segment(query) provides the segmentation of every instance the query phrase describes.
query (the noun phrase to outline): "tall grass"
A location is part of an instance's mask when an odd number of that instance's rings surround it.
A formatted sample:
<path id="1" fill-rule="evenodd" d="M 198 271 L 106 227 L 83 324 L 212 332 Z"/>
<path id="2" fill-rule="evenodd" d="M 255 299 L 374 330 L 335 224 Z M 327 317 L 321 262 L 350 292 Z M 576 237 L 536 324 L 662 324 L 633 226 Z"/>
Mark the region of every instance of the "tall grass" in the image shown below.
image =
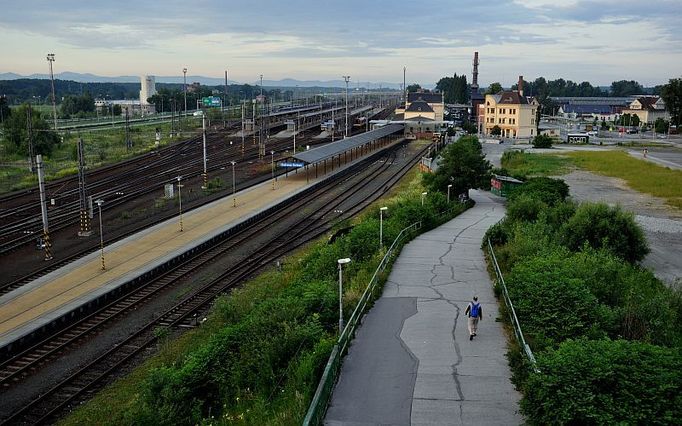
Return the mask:
<path id="1" fill-rule="evenodd" d="M 682 171 L 660 166 L 653 163 L 637 159 L 622 151 L 609 151 L 605 152 L 572 152 L 567 155 L 577 167 L 602 175 L 619 178 L 625 180 L 629 187 L 637 191 L 665 199 L 666 203 L 678 209 L 682 209 Z"/>
<path id="2" fill-rule="evenodd" d="M 169 138 L 170 123 L 163 123 L 144 125 L 131 127 L 130 138 L 133 144 L 133 148 L 127 149 L 125 142 L 125 131 L 122 127 L 110 128 L 101 128 L 77 131 L 63 132 L 63 142 L 48 156 L 43 156 L 47 181 L 66 176 L 77 174 L 77 150 L 76 146 L 79 136 L 84 142 L 86 165 L 90 169 L 118 162 L 155 149 L 155 141 L 156 129 L 160 129 L 162 136 L 159 146 L 164 146 L 191 136 L 198 134 L 196 129 L 202 125 L 200 120 L 187 119 L 182 121 L 183 125 L 183 132 L 179 137 Z M 31 187 L 37 185 L 37 177 L 29 171 L 27 159 L 15 156 L 11 158 L 0 154 L 0 162 L 13 164 L 0 168 L 0 192 L 6 192 Z M 25 161 L 25 167 L 20 166 Z"/>
<path id="3" fill-rule="evenodd" d="M 530 176 L 553 176 L 563 174 L 569 171 L 571 167 L 571 161 L 563 156 L 553 155 L 545 155 L 526 153 L 522 151 L 506 151 L 501 160 L 501 166 L 516 175 Z"/>

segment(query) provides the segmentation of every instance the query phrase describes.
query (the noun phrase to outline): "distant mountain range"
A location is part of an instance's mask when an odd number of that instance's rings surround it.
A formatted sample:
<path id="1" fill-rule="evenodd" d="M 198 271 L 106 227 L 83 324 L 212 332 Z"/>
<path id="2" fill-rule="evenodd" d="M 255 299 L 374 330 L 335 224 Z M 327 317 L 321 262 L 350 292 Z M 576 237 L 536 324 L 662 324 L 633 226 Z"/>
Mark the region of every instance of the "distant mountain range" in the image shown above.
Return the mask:
<path id="1" fill-rule="evenodd" d="M 88 73 L 62 72 L 55 74 L 55 79 L 66 80 L 85 83 L 140 83 L 140 76 L 117 76 L 113 77 L 101 76 Z M 263 80 L 263 86 L 272 87 L 332 87 L 341 88 L 346 86 L 344 80 L 331 80 L 327 81 L 313 80 L 299 80 L 287 78 L 280 80 Z M 196 82 L 208 86 L 218 86 L 224 84 L 224 78 L 217 78 L 191 75 L 187 75 L 187 83 Z M 11 73 L 0 73 L 0 80 L 33 79 L 49 79 L 49 74 L 33 74 L 25 76 L 9 72 Z M 157 83 L 168 83 L 183 84 L 183 75 L 179 76 L 155 76 Z M 400 90 L 400 83 L 375 82 L 368 83 L 372 89 L 380 87 Z M 350 88 L 358 88 L 358 83 L 352 81 L 349 85 Z M 243 84 L 243 83 L 232 80 L 228 80 L 228 84 Z M 360 87 L 367 87 L 368 82 L 360 82 Z M 247 83 L 253 85 L 260 83 L 255 80 Z"/>

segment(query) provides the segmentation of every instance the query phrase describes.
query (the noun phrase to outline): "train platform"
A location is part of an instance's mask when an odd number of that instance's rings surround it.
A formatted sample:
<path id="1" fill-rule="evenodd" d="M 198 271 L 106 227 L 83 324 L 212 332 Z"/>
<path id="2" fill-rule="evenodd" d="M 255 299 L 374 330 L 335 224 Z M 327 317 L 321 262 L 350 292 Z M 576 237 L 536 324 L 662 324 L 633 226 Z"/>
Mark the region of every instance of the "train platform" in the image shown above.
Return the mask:
<path id="1" fill-rule="evenodd" d="M 524 423 L 518 408 L 520 396 L 510 381 L 511 373 L 506 360 L 507 341 L 499 315 L 497 304 L 480 245 L 485 231 L 504 216 L 505 209 L 493 195 L 471 190 L 475 206 L 442 226 L 420 236 L 405 246 L 393 266 L 382 295 L 364 319 L 346 356 L 325 419 L 325 425 L 442 425 L 491 424 L 508 425 Z M 479 325 L 477 337 L 470 341 L 465 310 L 473 295 L 478 295 L 483 311 L 483 319 Z"/>
<path id="2" fill-rule="evenodd" d="M 0 348 L 5 346 L 49 324 L 76 309 L 167 262 L 237 224 L 286 199 L 326 176 L 315 179 L 314 175 L 307 178 L 304 171 L 280 176 L 273 187 L 271 180 L 235 194 L 236 206 L 231 196 L 182 214 L 183 229 L 181 233 L 179 215 L 104 248 L 105 270 L 101 269 L 100 251 L 95 252 L 31 282 L 11 292 L 0 297 Z"/>
<path id="3" fill-rule="evenodd" d="M 244 226 L 267 210 L 352 165 L 354 152 L 356 161 L 378 152 L 380 148 L 392 145 L 401 137 L 390 138 L 386 131 L 373 131 L 354 138 L 361 140 L 358 144 L 347 146 L 351 138 L 315 148 L 305 153 L 313 159 L 306 162 L 306 167 L 277 176 L 274 183 L 270 180 L 237 193 L 235 206 L 232 195 L 182 214 L 182 232 L 179 217 L 168 220 L 104 248 L 106 270 L 102 270 L 99 251 L 90 254 L 0 297 L 0 351 L 11 352 L 13 347 L 31 341 L 44 330 L 62 321 L 67 321 L 78 311 L 90 311 L 107 297 L 122 288 L 140 284 L 148 277 L 200 247 L 207 245 L 212 239 L 239 226 Z"/>

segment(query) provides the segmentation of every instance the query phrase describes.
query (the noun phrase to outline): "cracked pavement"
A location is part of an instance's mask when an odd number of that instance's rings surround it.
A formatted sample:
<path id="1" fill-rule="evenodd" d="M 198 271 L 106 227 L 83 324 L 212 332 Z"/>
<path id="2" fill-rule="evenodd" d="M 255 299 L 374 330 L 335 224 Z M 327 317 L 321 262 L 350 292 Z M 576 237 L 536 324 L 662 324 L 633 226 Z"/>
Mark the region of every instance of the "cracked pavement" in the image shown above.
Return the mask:
<path id="1" fill-rule="evenodd" d="M 393 267 L 381 297 L 366 316 L 346 357 L 325 420 L 326 425 L 360 425 L 383 424 L 400 425 L 521 424 L 523 420 L 518 411 L 520 396 L 510 381 L 511 373 L 506 360 L 506 339 L 501 322 L 496 321 L 498 309 L 480 245 L 484 232 L 504 216 L 504 207 L 485 192 L 471 191 L 476 206 L 438 228 L 421 235 L 404 247 Z M 478 296 L 483 308 L 483 319 L 479 324 L 478 336 L 470 342 L 464 310 L 474 294 Z"/>

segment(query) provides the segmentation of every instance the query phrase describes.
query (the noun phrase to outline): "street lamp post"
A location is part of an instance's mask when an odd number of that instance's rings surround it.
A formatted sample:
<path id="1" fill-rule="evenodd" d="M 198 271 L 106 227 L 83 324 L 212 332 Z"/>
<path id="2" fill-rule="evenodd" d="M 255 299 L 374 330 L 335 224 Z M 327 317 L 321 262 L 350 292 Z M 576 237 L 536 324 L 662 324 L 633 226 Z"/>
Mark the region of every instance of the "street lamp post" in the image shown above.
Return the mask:
<path id="1" fill-rule="evenodd" d="M 102 211 L 101 207 L 105 200 L 99 199 L 94 202 L 96 203 L 98 207 L 100 235 L 101 262 L 101 269 L 105 271 L 104 245 L 103 247 L 103 230 Z"/>
<path id="2" fill-rule="evenodd" d="M 388 210 L 387 209 L 389 208 L 385 207 L 381 207 L 380 210 L 380 249 L 383 248 L 383 212 Z"/>
<path id="3" fill-rule="evenodd" d="M 235 172 L 235 167 L 236 163 L 235 161 L 231 161 L 232 169 L 232 176 L 233 196 L 233 207 L 236 207 L 236 197 L 235 195 L 236 191 Z"/>
<path id="4" fill-rule="evenodd" d="M 422 192 L 421 195 L 421 204 L 423 208 L 424 205 L 424 201 L 425 197 L 427 194 L 427 192 Z"/>
<path id="5" fill-rule="evenodd" d="M 275 188 L 274 169 L 274 151 L 271 151 L 271 168 L 272 186 L 273 191 Z"/>
<path id="6" fill-rule="evenodd" d="M 183 68 L 183 81 L 184 101 L 184 114 L 186 117 L 187 113 L 187 92 L 186 79 L 187 67 Z"/>
<path id="7" fill-rule="evenodd" d="M 181 182 L 181 176 L 177 176 L 176 178 L 178 183 L 178 187 L 179 207 L 179 216 L 180 232 L 183 232 L 183 224 L 182 209 L 181 188 L 182 187 Z"/>
<path id="8" fill-rule="evenodd" d="M 351 258 L 345 258 L 341 259 L 338 259 L 339 275 L 339 336 L 343 331 L 343 302 L 342 297 L 343 293 L 342 288 L 342 284 L 343 280 L 342 275 L 342 269 L 343 265 L 351 262 Z"/>
<path id="9" fill-rule="evenodd" d="M 348 122 L 349 118 L 348 113 L 348 86 L 350 78 L 350 76 L 342 76 L 346 84 L 345 101 L 346 105 L 345 112 L 345 123 L 344 138 L 348 137 Z"/>
<path id="10" fill-rule="evenodd" d="M 453 185 L 451 184 L 450 183 L 447 187 L 447 202 L 450 203 L 450 192 Z"/>

